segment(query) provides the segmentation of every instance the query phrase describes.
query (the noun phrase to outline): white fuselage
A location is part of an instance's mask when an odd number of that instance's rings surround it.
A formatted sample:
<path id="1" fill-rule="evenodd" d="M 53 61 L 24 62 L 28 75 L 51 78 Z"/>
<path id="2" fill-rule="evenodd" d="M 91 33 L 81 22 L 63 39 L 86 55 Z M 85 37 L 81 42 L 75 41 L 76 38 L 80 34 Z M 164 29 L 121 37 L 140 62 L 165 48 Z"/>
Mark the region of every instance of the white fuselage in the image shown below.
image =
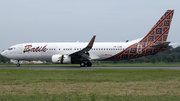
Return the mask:
<path id="1" fill-rule="evenodd" d="M 58 54 L 68 55 L 76 52 L 81 50 L 85 47 L 86 47 L 88 43 L 84 42 L 73 42 L 71 43 L 30 43 L 18 44 L 10 47 L 9 49 L 2 52 L 2 55 L 8 58 L 18 60 L 51 60 L 52 56 Z M 92 48 L 89 52 L 89 53 L 91 60 L 103 60 L 113 56 L 119 53 L 129 46 L 135 42 L 95 42 Z M 25 51 L 27 52 L 24 52 Z"/>

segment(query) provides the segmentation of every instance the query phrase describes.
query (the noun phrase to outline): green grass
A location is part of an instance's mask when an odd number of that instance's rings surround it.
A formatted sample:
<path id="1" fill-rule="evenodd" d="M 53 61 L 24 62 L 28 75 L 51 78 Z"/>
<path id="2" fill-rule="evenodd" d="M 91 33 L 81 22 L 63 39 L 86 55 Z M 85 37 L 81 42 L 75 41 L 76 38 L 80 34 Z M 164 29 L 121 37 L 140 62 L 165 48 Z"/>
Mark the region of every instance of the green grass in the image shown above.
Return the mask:
<path id="1" fill-rule="evenodd" d="M 160 100 L 167 101 L 171 100 L 176 101 L 180 100 L 180 70 L 163 70 L 159 69 L 155 70 L 31 70 L 17 69 L 19 70 L 13 69 L 0 69 L 0 101 L 10 101 L 8 100 L 15 101 L 15 100 L 22 101 L 37 101 L 41 100 L 45 101 L 54 100 L 52 101 L 62 100 L 69 101 L 73 100 L 78 101 L 84 100 L 82 101 L 104 101 L 113 100 L 117 101 L 122 100 L 130 100 L 137 101 L 141 100 L 146 101 L 158 101 Z"/>
<path id="2" fill-rule="evenodd" d="M 108 66 L 113 67 L 180 67 L 180 63 L 93 63 L 92 66 L 95 67 L 110 67 Z M 21 66 L 53 66 L 57 67 L 62 66 L 68 66 L 71 67 L 69 66 L 78 67 L 81 65 L 77 64 L 54 64 L 50 63 L 36 64 L 28 64 L 24 63 L 26 64 L 21 64 Z M 0 66 L 16 66 L 16 64 L 6 63 L 0 63 Z"/>
<path id="3" fill-rule="evenodd" d="M 180 96 L 164 96 L 166 95 L 162 96 L 136 96 L 136 97 L 125 95 L 127 96 L 123 96 L 107 95 L 98 95 L 94 94 L 86 95 L 70 94 L 61 94 L 63 95 L 52 94 L 54 95 L 50 94 L 50 95 L 45 94 L 43 95 L 29 95 L 31 96 L 23 95 L 0 95 L 0 101 L 179 101 L 180 97 Z"/>
<path id="4" fill-rule="evenodd" d="M 115 64 L 111 63 L 99 63 L 101 64 L 94 63 L 93 66 L 100 66 L 107 67 L 111 66 L 118 67 L 180 67 L 180 63 L 113 63 Z"/>
<path id="5" fill-rule="evenodd" d="M 24 83 L 51 82 L 57 81 L 60 82 L 71 82 L 75 83 L 88 82 L 121 82 L 140 81 L 147 81 L 151 80 L 156 81 L 163 80 L 171 80 L 177 78 L 177 75 L 180 75 L 180 71 L 174 70 L 163 70 L 159 69 L 155 70 L 65 70 L 61 71 L 55 70 L 27 70 L 19 69 L 21 70 L 7 69 L 1 69 L 0 72 L 0 80 L 5 83 L 12 84 L 19 84 Z"/>

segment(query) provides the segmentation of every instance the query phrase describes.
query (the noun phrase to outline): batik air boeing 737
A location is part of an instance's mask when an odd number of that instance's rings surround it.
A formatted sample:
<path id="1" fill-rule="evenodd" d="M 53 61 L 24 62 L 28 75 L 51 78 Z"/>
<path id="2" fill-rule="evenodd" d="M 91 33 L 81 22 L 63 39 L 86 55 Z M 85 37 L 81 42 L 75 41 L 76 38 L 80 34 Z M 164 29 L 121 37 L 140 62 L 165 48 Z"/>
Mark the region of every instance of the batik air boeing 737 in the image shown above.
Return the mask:
<path id="1" fill-rule="evenodd" d="M 138 39 L 133 41 L 125 42 L 94 42 L 96 36 L 93 36 L 89 43 L 76 42 L 74 43 L 28 43 L 18 44 L 10 47 L 9 49 L 2 52 L 1 55 L 7 58 L 12 59 L 18 60 L 17 66 L 20 67 L 19 60 L 46 60 L 54 62 L 52 63 L 67 64 L 80 64 L 81 68 L 86 66 L 88 67 L 92 66 L 91 60 L 95 60 L 100 61 L 104 60 L 108 61 L 119 60 L 124 60 L 131 59 L 154 54 L 162 51 L 167 49 L 168 46 L 170 42 L 166 42 L 169 30 L 170 30 L 171 21 L 173 16 L 174 10 L 167 10 L 165 13 L 144 38 Z"/>

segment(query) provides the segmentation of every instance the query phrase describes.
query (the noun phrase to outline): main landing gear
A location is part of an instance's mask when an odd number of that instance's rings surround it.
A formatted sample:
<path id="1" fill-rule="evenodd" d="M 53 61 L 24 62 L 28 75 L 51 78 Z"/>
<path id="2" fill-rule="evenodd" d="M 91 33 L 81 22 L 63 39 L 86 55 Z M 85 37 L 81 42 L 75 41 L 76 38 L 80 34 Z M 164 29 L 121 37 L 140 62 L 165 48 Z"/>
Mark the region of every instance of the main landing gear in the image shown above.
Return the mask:
<path id="1" fill-rule="evenodd" d="M 80 66 L 83 67 L 88 66 L 86 67 L 91 67 L 92 65 L 92 63 L 88 61 L 89 62 L 83 62 L 85 61 L 81 62 L 80 61 Z"/>
<path id="2" fill-rule="evenodd" d="M 20 66 L 19 59 L 16 65 L 17 67 L 21 67 Z"/>

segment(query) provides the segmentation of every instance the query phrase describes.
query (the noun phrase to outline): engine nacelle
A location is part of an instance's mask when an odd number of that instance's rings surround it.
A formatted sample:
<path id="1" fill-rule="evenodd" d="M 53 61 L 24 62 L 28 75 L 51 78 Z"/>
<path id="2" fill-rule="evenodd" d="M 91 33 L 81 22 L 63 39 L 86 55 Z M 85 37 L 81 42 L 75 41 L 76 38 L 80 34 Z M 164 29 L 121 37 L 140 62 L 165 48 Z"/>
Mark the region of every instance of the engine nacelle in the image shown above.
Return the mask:
<path id="1" fill-rule="evenodd" d="M 52 58 L 52 62 L 54 63 L 61 64 L 65 63 L 63 64 L 71 64 L 71 57 L 67 55 L 63 55 L 59 54 L 57 55 L 53 55 Z"/>

